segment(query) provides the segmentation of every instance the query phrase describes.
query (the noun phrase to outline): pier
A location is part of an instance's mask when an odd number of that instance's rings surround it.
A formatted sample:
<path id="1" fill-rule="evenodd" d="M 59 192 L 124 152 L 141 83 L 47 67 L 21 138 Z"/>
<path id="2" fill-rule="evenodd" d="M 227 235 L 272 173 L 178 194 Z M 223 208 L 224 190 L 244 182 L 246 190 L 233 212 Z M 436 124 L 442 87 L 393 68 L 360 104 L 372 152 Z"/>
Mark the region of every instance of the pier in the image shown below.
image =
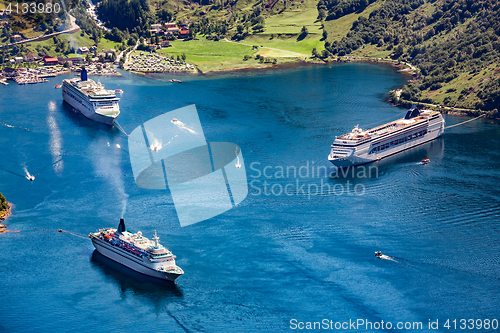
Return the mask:
<path id="1" fill-rule="evenodd" d="M 14 77 L 13 81 L 14 80 L 18 85 L 30 84 L 43 83 L 48 82 L 48 80 L 44 78 L 41 78 L 36 75 L 21 75 Z"/>

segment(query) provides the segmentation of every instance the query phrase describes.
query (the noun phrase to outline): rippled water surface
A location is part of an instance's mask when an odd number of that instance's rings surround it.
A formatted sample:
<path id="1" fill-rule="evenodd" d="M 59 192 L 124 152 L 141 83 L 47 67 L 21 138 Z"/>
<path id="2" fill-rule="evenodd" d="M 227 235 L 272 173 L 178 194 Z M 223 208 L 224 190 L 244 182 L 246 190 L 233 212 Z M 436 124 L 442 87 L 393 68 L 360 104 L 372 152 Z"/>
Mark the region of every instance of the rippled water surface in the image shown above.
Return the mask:
<path id="1" fill-rule="evenodd" d="M 407 78 L 388 67 L 357 63 L 351 64 L 182 78 L 183 84 L 167 83 L 168 77 L 143 77 L 126 74 L 118 78 L 101 77 L 108 89 L 122 88 L 120 124 L 128 132 L 156 115 L 195 103 L 208 141 L 237 143 L 242 149 L 250 187 L 248 197 L 236 208 L 204 222 L 180 228 L 169 191 L 144 190 L 135 185 L 128 155 L 126 137 L 117 129 L 98 125 L 78 115 L 62 101 L 61 90 L 52 88 L 66 77 L 52 78 L 48 84 L 0 86 L 0 191 L 14 204 L 13 215 L 6 221 L 12 233 L 0 234 L 0 274 L 1 332 L 189 332 L 290 331 L 290 320 L 307 321 L 363 319 L 374 322 L 423 322 L 439 319 L 442 332 L 445 319 L 491 319 L 500 317 L 499 278 L 500 202 L 500 128 L 498 122 L 482 119 L 448 130 L 442 138 L 373 164 L 373 174 L 335 175 L 327 160 L 331 141 L 357 124 L 364 128 L 402 116 L 405 111 L 386 104 L 387 91 L 401 86 Z M 108 225 L 115 228 L 123 211 L 128 229 L 141 231 L 150 238 L 156 229 L 163 243 L 173 251 L 185 273 L 174 285 L 165 285 L 131 272 L 95 253 L 90 240 L 56 230 L 63 229 L 82 236 Z M 287 168 L 309 172 L 306 176 L 276 173 Z M 379 249 L 393 260 L 377 260 L 373 254 Z M 464 121 L 466 117 L 445 117 L 448 125 Z M 22 177 L 26 170 L 37 177 L 32 183 Z M 425 157 L 432 161 L 427 166 L 419 163 Z M 278 192 L 289 185 L 287 194 Z"/>

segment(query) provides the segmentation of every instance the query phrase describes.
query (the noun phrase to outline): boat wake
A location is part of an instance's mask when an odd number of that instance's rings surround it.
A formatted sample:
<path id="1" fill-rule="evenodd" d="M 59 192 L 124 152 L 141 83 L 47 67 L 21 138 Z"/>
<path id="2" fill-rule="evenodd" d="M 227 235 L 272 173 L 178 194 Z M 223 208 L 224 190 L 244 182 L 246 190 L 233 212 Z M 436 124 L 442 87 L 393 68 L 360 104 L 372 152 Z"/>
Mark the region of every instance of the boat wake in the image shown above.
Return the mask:
<path id="1" fill-rule="evenodd" d="M 397 263 L 398 263 L 400 262 L 396 260 L 392 257 L 385 255 L 380 255 L 382 256 L 378 257 L 380 259 L 389 260 L 393 261 Z"/>
<path id="2" fill-rule="evenodd" d="M 7 124 L 3 123 L 0 123 L 0 125 L 8 128 L 20 129 L 21 130 L 28 131 L 29 133 L 30 129 L 17 126 Z"/>
<path id="3" fill-rule="evenodd" d="M 187 126 L 186 125 L 186 124 L 175 118 L 170 122 L 172 123 L 180 129 L 183 130 L 187 131 L 193 134 L 198 134 L 196 131 L 191 128 Z"/>
<path id="4" fill-rule="evenodd" d="M 386 255 L 382 254 L 381 251 L 376 251 L 375 254 L 376 257 L 380 259 L 394 261 L 394 262 L 399 263 L 399 261 L 395 260 L 394 257 L 393 257 Z"/>
<path id="5" fill-rule="evenodd" d="M 26 166 L 23 166 L 24 172 L 25 170 L 26 178 L 26 179 L 31 180 L 31 181 L 35 179 L 35 176 L 30 174 L 28 171 Z"/>

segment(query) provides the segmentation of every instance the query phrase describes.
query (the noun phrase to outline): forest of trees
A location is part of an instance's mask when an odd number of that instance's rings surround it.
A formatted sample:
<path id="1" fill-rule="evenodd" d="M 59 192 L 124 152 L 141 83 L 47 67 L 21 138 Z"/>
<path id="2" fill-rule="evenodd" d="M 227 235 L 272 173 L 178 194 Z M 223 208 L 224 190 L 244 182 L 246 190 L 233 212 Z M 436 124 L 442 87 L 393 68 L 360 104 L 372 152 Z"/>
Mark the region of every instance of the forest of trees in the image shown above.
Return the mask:
<path id="1" fill-rule="evenodd" d="M 372 12 L 368 18 L 360 17 L 353 24 L 350 32 L 339 41 L 325 43 L 326 48 L 331 54 L 343 56 L 350 53 L 364 45 L 371 44 L 392 50 L 396 58 L 404 54 L 408 56 L 409 61 L 421 70 L 421 77 L 418 84 L 411 84 L 404 87 L 401 97 L 410 100 L 420 100 L 420 91 L 427 89 L 435 90 L 457 77 L 460 72 L 476 73 L 490 64 L 500 59 L 500 2 L 493 0 L 447 0 L 433 2 L 436 9 L 433 14 L 428 16 L 415 10 L 424 4 L 424 0 L 386 0 L 379 9 Z M 500 109 L 500 85 L 498 80 L 490 80 L 477 95 L 482 101 L 474 107 L 487 110 Z M 452 30 L 461 24 L 462 30 Z M 455 101 L 448 100 L 448 104 L 452 106 Z M 469 91 L 463 91 L 461 95 L 466 95 Z"/>
<path id="2" fill-rule="evenodd" d="M 122 31 L 127 29 L 131 32 L 136 32 L 140 35 L 146 35 L 150 28 L 150 24 L 154 22 L 154 14 L 149 10 L 148 0 L 103 0 L 98 8 L 98 14 L 105 22 L 108 27 L 116 27 Z M 162 13 L 168 17 L 168 14 Z"/>
<path id="3" fill-rule="evenodd" d="M 369 5 L 377 0 L 320 0 L 317 6 L 320 19 L 326 18 L 326 20 L 331 20 L 336 19 L 348 14 L 356 12 L 361 12 Z"/>

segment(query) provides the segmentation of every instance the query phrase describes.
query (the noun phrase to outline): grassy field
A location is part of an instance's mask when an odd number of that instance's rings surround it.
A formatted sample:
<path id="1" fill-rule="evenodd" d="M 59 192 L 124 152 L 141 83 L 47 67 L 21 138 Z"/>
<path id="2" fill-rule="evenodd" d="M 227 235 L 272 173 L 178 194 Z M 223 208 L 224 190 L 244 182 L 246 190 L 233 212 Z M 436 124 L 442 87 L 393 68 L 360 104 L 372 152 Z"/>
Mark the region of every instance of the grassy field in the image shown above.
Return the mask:
<path id="1" fill-rule="evenodd" d="M 357 56 L 369 57 L 374 58 L 384 58 L 390 55 L 393 51 L 394 50 L 386 50 L 386 46 L 380 47 L 378 47 L 374 45 L 364 45 L 366 46 L 360 48 L 352 53 L 352 55 Z"/>
<path id="2" fill-rule="evenodd" d="M 284 37 L 270 39 L 268 35 L 262 35 L 254 35 L 244 40 L 243 43 L 246 43 L 254 45 L 267 47 L 296 52 L 310 56 L 313 48 L 316 47 L 320 51 L 324 49 L 324 42 L 319 39 L 320 38 L 308 37 L 301 41 L 297 41 L 297 37 L 288 38 Z"/>
<path id="3" fill-rule="evenodd" d="M 306 55 L 311 55 L 312 49 L 316 47 L 318 51 L 324 50 L 324 41 L 321 40 L 322 36 L 321 22 L 316 19 L 318 14 L 316 6 L 318 1 L 314 0 L 307 0 L 301 4 L 297 2 L 297 6 L 282 13 L 266 16 L 265 31 L 262 33 L 256 33 L 246 38 L 243 42 L 249 44 L 300 53 Z M 285 54 L 287 53 L 274 50 L 263 50 L 258 53 L 273 54 L 274 57 L 297 57 L 297 54 Z M 309 33 L 305 39 L 298 41 L 297 39 L 303 26 L 307 28 Z"/>
<path id="4" fill-rule="evenodd" d="M 306 26 L 310 34 L 317 34 L 318 39 L 321 38 L 322 31 L 321 26 L 321 22 L 317 20 L 318 12 L 316 6 L 318 1 L 312 0 L 306 0 L 306 2 L 297 8 L 294 8 L 281 14 L 271 15 L 265 19 L 265 35 L 276 34 L 300 34 L 302 27 Z"/>
<path id="5" fill-rule="evenodd" d="M 363 12 L 359 13 L 352 13 L 344 16 L 338 19 L 329 21 L 325 21 L 325 28 L 328 33 L 328 40 L 330 41 L 341 40 L 349 32 L 352 27 L 353 23 L 361 16 L 368 18 L 371 12 L 379 8 L 384 2 L 384 0 L 378 0 L 367 7 Z"/>
<path id="6" fill-rule="evenodd" d="M 62 34 L 57 36 L 57 38 L 65 42 L 76 46 L 77 48 L 82 47 L 90 47 L 95 45 L 95 41 L 90 38 L 90 36 L 84 33 L 81 37 L 81 30 L 73 34 Z M 43 41 L 33 42 L 25 44 L 30 53 L 37 54 L 37 46 L 45 47 L 43 51 L 48 55 L 56 57 L 59 56 L 65 56 L 60 52 L 56 52 L 55 49 L 56 49 L 55 44 L 52 38 Z M 102 37 L 98 46 L 98 52 L 102 52 L 102 49 L 116 48 L 116 43 L 108 40 Z M 81 57 L 82 55 L 72 53 L 64 57 Z"/>
<path id="7" fill-rule="evenodd" d="M 217 42 L 205 40 L 200 40 L 196 41 L 171 41 L 172 47 L 162 49 L 157 51 L 158 53 L 170 56 L 172 55 L 176 56 L 184 53 L 187 55 L 186 62 L 196 65 L 202 72 L 206 72 L 218 70 L 226 70 L 236 68 L 244 68 L 252 66 L 260 67 L 260 64 L 255 60 L 242 61 L 245 55 L 253 56 L 255 52 L 252 47 L 238 44 L 221 41 Z"/>

